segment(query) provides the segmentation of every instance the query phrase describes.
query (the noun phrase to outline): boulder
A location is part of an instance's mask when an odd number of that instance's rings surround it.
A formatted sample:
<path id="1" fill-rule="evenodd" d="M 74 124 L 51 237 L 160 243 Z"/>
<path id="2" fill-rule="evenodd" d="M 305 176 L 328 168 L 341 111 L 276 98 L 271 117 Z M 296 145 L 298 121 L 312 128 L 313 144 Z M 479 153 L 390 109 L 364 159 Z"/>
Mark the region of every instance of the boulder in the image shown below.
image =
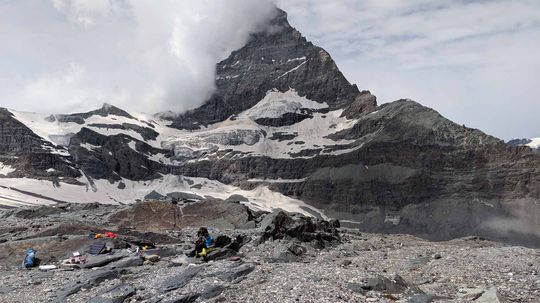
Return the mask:
<path id="1" fill-rule="evenodd" d="M 215 240 L 215 246 L 218 247 L 224 247 L 232 243 L 232 239 L 229 237 L 225 235 L 219 235 Z"/>
<path id="2" fill-rule="evenodd" d="M 330 225 L 328 221 L 297 215 L 293 216 L 281 210 L 278 210 L 266 215 L 261 222 L 260 227 L 262 234 L 259 244 L 268 240 L 285 239 L 296 239 L 305 242 L 310 242 L 315 241 L 321 247 L 325 247 L 332 243 L 340 241 L 340 238 L 336 228 Z"/>
<path id="3" fill-rule="evenodd" d="M 282 243 L 275 245 L 272 255 L 269 260 L 269 262 L 282 263 L 286 263 L 295 262 L 299 261 L 300 257 L 308 251 L 304 246 L 302 246 L 294 242 L 289 243 Z"/>

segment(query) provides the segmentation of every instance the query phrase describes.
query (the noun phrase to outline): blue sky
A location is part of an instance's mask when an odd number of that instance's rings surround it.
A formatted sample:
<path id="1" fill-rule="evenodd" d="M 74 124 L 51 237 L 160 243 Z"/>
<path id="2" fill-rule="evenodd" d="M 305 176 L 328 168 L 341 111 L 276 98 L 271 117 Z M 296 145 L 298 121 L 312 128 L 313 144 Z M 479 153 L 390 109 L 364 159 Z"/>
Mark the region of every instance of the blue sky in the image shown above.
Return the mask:
<path id="1" fill-rule="evenodd" d="M 159 5 L 149 0 L 1 0 L 0 7 L 0 105 L 21 110 L 48 112 L 66 112 L 92 109 L 107 101 L 134 110 L 154 112 L 170 109 L 180 111 L 197 106 L 212 93 L 215 62 L 225 57 L 231 50 L 243 46 L 250 32 L 255 30 L 270 16 L 274 0 L 236 0 L 216 1 L 160 0 Z M 328 50 L 349 80 L 377 95 L 380 103 L 405 98 L 410 98 L 435 109 L 455 122 L 480 129 L 504 139 L 540 136 L 540 35 L 540 1 L 532 0 L 499 1 L 353 0 L 318 1 L 302 0 L 276 0 L 278 5 L 289 12 L 290 23 L 316 44 Z"/>

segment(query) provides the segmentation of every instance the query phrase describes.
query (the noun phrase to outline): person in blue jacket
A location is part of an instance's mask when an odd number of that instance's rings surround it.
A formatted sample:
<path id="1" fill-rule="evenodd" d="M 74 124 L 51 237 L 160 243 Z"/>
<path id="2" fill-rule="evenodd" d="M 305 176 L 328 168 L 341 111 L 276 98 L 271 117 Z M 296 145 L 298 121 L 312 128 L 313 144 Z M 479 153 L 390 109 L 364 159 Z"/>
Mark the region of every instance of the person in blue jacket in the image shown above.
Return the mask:
<path id="1" fill-rule="evenodd" d="M 197 235 L 198 239 L 196 243 L 196 249 L 195 247 L 196 256 L 205 258 L 206 259 L 207 254 L 211 252 L 215 246 L 215 242 L 214 238 L 211 237 L 206 227 L 201 227 L 198 232 Z"/>

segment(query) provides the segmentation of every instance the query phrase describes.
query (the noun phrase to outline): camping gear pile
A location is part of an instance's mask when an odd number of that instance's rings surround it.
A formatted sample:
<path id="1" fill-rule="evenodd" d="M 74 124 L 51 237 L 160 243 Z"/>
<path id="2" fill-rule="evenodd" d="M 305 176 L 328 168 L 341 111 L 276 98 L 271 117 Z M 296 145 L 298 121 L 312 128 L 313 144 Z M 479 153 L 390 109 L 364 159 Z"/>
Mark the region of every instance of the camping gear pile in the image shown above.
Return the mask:
<path id="1" fill-rule="evenodd" d="M 122 237 L 115 233 L 111 232 L 104 232 L 102 233 L 89 233 L 88 238 L 91 242 L 87 247 L 84 253 L 77 251 L 72 252 L 67 258 L 62 260 L 60 264 L 54 265 L 55 264 L 39 265 L 40 261 L 37 257 L 37 251 L 33 248 L 26 249 L 22 267 L 26 269 L 37 268 L 42 271 L 46 271 L 58 269 L 70 270 L 83 268 L 88 265 L 95 264 L 91 260 L 108 255 L 120 254 L 123 256 L 136 256 L 146 260 L 149 250 L 156 248 L 155 244 L 148 241 L 129 237 Z M 152 258 L 154 261 L 156 258 Z"/>

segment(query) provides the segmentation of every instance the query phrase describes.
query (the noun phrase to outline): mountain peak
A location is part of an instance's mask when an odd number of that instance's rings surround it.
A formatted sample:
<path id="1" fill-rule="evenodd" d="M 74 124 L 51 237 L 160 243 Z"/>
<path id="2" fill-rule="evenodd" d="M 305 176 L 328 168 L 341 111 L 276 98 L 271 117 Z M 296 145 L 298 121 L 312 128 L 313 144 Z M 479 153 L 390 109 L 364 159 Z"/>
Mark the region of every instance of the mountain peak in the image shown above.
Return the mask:
<path id="1" fill-rule="evenodd" d="M 289 24 L 286 12 L 277 8 L 276 16 L 270 21 L 266 27 L 257 33 L 252 34 L 244 47 L 232 52 L 228 58 L 217 64 L 216 69 L 216 90 L 212 97 L 199 108 L 188 112 L 180 116 L 173 122 L 172 126 L 178 128 L 196 129 L 200 126 L 222 121 L 253 106 L 265 96 L 268 91 L 275 90 L 283 92 L 293 89 L 301 96 L 317 102 L 326 102 L 331 109 L 347 108 L 353 105 L 357 110 L 364 111 L 372 110 L 376 105 L 375 98 L 365 98 L 365 94 L 360 93 L 356 85 L 349 83 L 337 66 L 328 52 L 306 40 L 298 31 Z"/>

